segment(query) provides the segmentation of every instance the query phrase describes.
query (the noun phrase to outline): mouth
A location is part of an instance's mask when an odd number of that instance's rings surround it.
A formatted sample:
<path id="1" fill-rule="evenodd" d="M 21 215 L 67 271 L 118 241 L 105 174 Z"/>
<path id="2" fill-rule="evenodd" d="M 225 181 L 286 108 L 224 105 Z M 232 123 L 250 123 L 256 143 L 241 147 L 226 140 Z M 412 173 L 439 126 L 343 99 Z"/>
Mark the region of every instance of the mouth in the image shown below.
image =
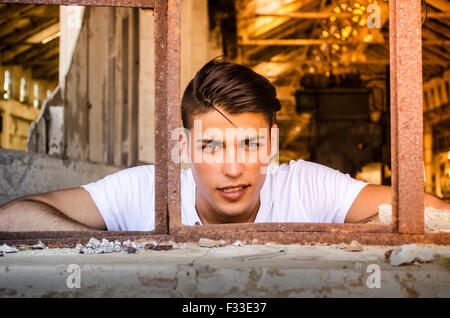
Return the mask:
<path id="1" fill-rule="evenodd" d="M 238 185 L 234 185 L 228 186 L 221 188 L 217 188 L 217 189 L 222 196 L 227 199 L 232 200 L 236 200 L 242 197 L 250 186 L 249 184 L 240 184 Z"/>

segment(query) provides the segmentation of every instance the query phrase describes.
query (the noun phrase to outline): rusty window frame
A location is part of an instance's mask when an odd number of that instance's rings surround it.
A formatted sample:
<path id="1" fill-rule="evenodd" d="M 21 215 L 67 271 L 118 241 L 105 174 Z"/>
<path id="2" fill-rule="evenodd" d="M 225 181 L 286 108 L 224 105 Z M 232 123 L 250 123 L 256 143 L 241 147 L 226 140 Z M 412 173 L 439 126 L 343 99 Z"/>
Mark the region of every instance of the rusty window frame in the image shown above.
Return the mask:
<path id="1" fill-rule="evenodd" d="M 177 141 L 171 140 L 169 132 L 179 127 L 180 113 L 180 0 L 0 0 L 1 3 L 28 3 L 62 5 L 107 6 L 153 8 L 155 15 L 155 106 L 155 136 L 157 153 L 155 151 L 155 230 L 151 232 L 129 232 L 109 231 L 84 232 L 76 231 L 36 232 L 0 232 L 0 242 L 30 242 L 40 239 L 52 246 L 65 246 L 88 240 L 92 236 L 96 237 L 186 241 L 194 241 L 201 237 L 206 237 L 231 241 L 239 239 L 251 243 L 255 239 L 260 243 L 269 242 L 285 244 L 294 243 L 304 244 L 349 242 L 354 239 L 364 244 L 391 245 L 415 242 L 420 243 L 450 244 L 450 233 L 424 233 L 423 131 L 421 10 L 421 0 L 391 0 L 389 25 L 391 106 L 392 213 L 393 217 L 392 225 L 301 223 L 223 224 L 217 225 L 187 226 L 181 224 L 180 165 L 169 160 L 171 150 Z"/>

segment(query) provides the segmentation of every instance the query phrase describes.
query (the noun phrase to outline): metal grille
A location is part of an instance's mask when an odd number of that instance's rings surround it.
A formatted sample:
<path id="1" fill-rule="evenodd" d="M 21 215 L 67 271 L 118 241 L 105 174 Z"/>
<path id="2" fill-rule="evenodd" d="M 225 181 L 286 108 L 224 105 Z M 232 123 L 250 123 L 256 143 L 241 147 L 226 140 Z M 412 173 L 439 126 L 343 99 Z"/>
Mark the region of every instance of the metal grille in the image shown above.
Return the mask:
<path id="1" fill-rule="evenodd" d="M 286 244 L 292 243 L 305 244 L 350 242 L 355 239 L 364 244 L 381 245 L 394 245 L 413 242 L 420 243 L 450 244 L 450 233 L 424 233 L 423 122 L 422 77 L 421 0 L 390 0 L 390 40 L 391 86 L 391 137 L 393 225 L 290 223 L 231 224 L 195 226 L 186 226 L 181 224 L 180 165 L 170 160 L 170 151 L 175 145 L 176 140 L 171 140 L 169 132 L 179 127 L 180 111 L 180 0 L 0 0 L 4 3 L 23 3 L 65 5 L 139 7 L 153 8 L 155 16 L 155 96 L 156 148 L 155 160 L 156 178 L 155 231 L 148 232 L 0 232 L 0 242 L 11 243 L 35 241 L 39 239 L 51 246 L 73 246 L 79 242 L 85 242 L 91 237 L 107 238 L 148 239 L 163 241 L 172 240 L 178 242 L 194 241 L 202 237 L 232 241 L 237 239 L 251 243 L 261 243 L 270 242 Z"/>

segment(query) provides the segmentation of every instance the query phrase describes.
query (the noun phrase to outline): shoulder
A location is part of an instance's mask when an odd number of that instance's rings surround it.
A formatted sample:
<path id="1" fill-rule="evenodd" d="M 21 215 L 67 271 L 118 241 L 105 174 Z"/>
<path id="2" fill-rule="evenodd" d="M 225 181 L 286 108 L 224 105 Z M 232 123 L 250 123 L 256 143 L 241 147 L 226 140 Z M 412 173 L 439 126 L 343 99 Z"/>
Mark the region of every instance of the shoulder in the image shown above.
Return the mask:
<path id="1" fill-rule="evenodd" d="M 140 165 L 142 166 L 137 166 L 121 170 L 113 174 L 106 177 L 104 178 L 106 179 L 110 178 L 111 179 L 116 179 L 123 180 L 127 179 L 139 181 L 140 180 L 148 180 L 149 177 L 154 177 L 155 173 L 155 169 L 154 165 Z"/>
<path id="2" fill-rule="evenodd" d="M 120 170 L 112 174 L 108 175 L 101 179 L 85 185 L 81 186 L 92 193 L 97 191 L 101 189 L 104 191 L 108 191 L 117 190 L 117 191 L 132 190 L 136 187 L 142 188 L 143 186 L 147 185 L 151 186 L 153 182 L 155 173 L 153 165 L 144 165 L 140 166 L 137 166 Z"/>
<path id="3" fill-rule="evenodd" d="M 295 175 L 306 176 L 312 176 L 320 174 L 333 173 L 338 172 L 338 171 L 320 164 L 300 159 L 298 160 L 292 160 L 287 164 L 283 163 L 282 165 L 276 166 L 271 166 L 268 171 L 268 175 L 278 178 L 287 178 L 292 177 Z"/>
<path id="4" fill-rule="evenodd" d="M 347 174 L 345 174 L 337 170 L 321 164 L 303 160 L 291 160 L 288 166 L 289 168 L 289 174 L 293 174 L 303 178 L 311 178 L 316 180 L 323 179 L 327 179 L 339 177 L 346 177 L 344 178 L 351 177 Z"/>
<path id="5" fill-rule="evenodd" d="M 303 160 L 292 160 L 287 164 L 271 167 L 269 170 L 267 181 L 269 187 L 289 186 L 292 191 L 297 191 L 302 188 L 302 192 L 322 192 L 324 189 L 337 188 L 343 187 L 357 181 L 348 174 L 345 174 L 339 171 L 321 164 Z"/>

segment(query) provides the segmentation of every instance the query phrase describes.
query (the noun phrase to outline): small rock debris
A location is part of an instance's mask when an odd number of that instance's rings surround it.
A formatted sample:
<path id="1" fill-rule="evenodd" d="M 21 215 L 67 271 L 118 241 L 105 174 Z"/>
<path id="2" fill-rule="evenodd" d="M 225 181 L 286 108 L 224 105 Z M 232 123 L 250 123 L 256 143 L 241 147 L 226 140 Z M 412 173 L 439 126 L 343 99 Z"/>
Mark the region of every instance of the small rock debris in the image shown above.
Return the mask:
<path id="1" fill-rule="evenodd" d="M 198 242 L 198 245 L 201 247 L 206 247 L 210 248 L 215 247 L 223 247 L 227 245 L 225 241 L 221 240 L 215 240 L 204 238 L 200 238 Z"/>
<path id="2" fill-rule="evenodd" d="M 161 244 L 154 242 L 143 241 L 135 242 L 128 240 L 122 242 L 118 241 L 120 240 L 110 241 L 104 238 L 101 241 L 95 238 L 91 238 L 86 245 L 81 244 L 77 244 L 76 248 L 78 249 L 80 254 L 101 254 L 119 252 L 126 252 L 129 254 L 135 254 L 139 250 L 149 250 L 164 251 L 172 249 L 176 243 L 168 242 L 172 244 Z"/>
<path id="3" fill-rule="evenodd" d="M 173 246 L 171 245 L 163 245 L 159 244 L 152 249 L 158 251 L 167 250 L 171 250 Z"/>
<path id="4" fill-rule="evenodd" d="M 131 246 L 129 246 L 127 250 L 127 251 L 129 254 L 134 253 L 136 253 L 136 248 L 135 248 Z"/>
<path id="5" fill-rule="evenodd" d="M 0 246 L 0 252 L 5 253 L 3 254 L 10 253 L 16 253 L 20 251 L 17 248 L 10 246 L 6 244 L 4 244 Z"/>
<path id="6" fill-rule="evenodd" d="M 42 250 L 48 247 L 42 242 L 40 240 L 39 242 L 31 247 L 32 250 Z"/>
<path id="7" fill-rule="evenodd" d="M 413 264 L 424 263 L 432 261 L 434 258 L 434 253 L 432 248 L 424 246 L 419 246 L 415 244 L 408 244 L 400 246 L 398 249 L 388 250 L 385 254 L 385 258 L 389 261 L 390 265 L 395 266 L 399 266 Z"/>
<path id="8" fill-rule="evenodd" d="M 345 250 L 351 252 L 359 252 L 363 251 L 364 248 L 363 247 L 358 241 L 354 240 L 353 239 L 349 245 L 345 247 Z"/>

